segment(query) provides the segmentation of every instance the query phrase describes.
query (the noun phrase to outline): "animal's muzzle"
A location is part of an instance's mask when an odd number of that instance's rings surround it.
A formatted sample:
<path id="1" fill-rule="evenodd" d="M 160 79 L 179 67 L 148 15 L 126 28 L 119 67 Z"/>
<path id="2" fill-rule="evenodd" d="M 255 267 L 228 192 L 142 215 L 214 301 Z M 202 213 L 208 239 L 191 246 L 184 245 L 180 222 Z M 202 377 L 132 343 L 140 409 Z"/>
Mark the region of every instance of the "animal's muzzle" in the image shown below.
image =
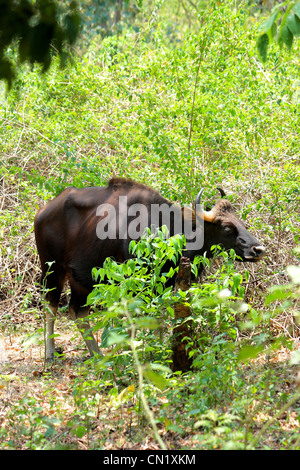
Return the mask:
<path id="1" fill-rule="evenodd" d="M 259 260 L 265 255 L 266 249 L 264 246 L 252 246 L 249 251 L 249 255 L 244 257 L 246 261 L 257 261 Z"/>

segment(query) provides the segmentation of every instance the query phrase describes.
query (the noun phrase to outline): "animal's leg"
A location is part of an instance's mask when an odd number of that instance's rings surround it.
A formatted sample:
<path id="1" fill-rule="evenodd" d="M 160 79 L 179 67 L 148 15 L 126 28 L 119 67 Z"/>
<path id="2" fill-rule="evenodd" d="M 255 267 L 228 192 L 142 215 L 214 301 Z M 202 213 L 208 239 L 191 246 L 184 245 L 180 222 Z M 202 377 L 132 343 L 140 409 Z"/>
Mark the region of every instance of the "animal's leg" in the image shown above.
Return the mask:
<path id="1" fill-rule="evenodd" d="M 89 307 L 82 307 L 79 305 L 85 305 L 86 297 L 84 301 L 83 298 L 77 297 L 76 297 L 72 291 L 72 294 L 69 307 L 69 312 L 71 317 L 76 323 L 78 328 L 81 333 L 91 356 L 95 354 L 102 355 L 99 349 L 98 344 L 94 337 L 93 332 L 88 320 L 84 318 L 89 314 Z"/>
<path id="2" fill-rule="evenodd" d="M 47 362 L 51 362 L 54 360 L 55 352 L 55 344 L 53 335 L 54 333 L 54 326 L 58 307 L 48 304 L 46 307 L 45 319 L 46 323 L 46 342 L 45 346 L 46 350 L 46 354 L 45 358 Z"/>
<path id="3" fill-rule="evenodd" d="M 55 355 L 54 328 L 59 301 L 62 290 L 64 279 L 64 273 L 58 272 L 54 270 L 50 272 L 46 271 L 43 271 L 42 284 L 47 291 L 45 297 L 45 306 L 44 304 L 45 312 L 45 360 L 48 362 L 53 362 Z"/>

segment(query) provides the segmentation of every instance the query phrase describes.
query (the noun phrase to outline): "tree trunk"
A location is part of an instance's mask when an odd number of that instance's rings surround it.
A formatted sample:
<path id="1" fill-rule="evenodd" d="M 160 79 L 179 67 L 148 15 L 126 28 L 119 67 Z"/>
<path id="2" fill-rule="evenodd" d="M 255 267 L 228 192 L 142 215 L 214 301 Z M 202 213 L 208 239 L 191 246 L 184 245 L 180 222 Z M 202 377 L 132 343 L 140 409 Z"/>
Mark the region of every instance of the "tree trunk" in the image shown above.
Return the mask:
<path id="1" fill-rule="evenodd" d="M 180 301 L 175 305 L 174 314 L 175 320 L 181 319 L 181 322 L 174 328 L 172 342 L 172 371 L 187 371 L 191 369 L 192 359 L 188 357 L 188 352 L 185 350 L 191 333 L 191 321 L 185 321 L 186 318 L 190 316 L 190 310 L 189 306 Z M 190 259 L 185 257 L 181 257 L 178 274 L 175 283 L 175 291 L 181 290 L 182 291 L 186 291 L 190 288 L 191 282 L 191 270 Z"/>
<path id="2" fill-rule="evenodd" d="M 116 25 L 119 21 L 120 23 L 122 10 L 123 4 L 123 0 L 118 0 L 116 4 L 116 6 L 114 18 L 114 25 Z"/>

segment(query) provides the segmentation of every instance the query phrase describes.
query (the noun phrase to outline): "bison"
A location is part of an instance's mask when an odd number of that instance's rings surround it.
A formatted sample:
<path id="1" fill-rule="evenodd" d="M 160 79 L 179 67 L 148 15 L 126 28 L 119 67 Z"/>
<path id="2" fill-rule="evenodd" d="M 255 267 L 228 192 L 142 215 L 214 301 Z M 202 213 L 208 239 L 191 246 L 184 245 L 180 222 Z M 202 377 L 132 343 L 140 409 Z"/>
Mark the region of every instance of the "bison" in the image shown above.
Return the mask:
<path id="1" fill-rule="evenodd" d="M 184 232 L 187 241 L 185 255 L 193 261 L 196 255 L 212 256 L 211 246 L 222 245 L 226 250 L 233 249 L 241 260 L 255 262 L 261 259 L 266 249 L 247 230 L 242 221 L 237 218 L 230 202 L 224 198 L 224 191 L 219 188 L 222 198 L 218 199 L 212 209 L 205 211 L 200 204 L 203 189 L 197 195 L 193 209 L 173 204 L 150 187 L 125 178 L 112 178 L 106 187 L 68 188 L 39 210 L 34 221 L 35 238 L 42 269 L 42 277 L 46 290 L 46 299 L 50 307 L 46 313 L 46 361 L 54 360 L 54 324 L 60 297 L 65 281 L 69 280 L 71 291 L 69 306 L 69 312 L 74 321 L 81 319 L 80 328 L 90 354 L 99 353 L 99 349 L 91 331 L 88 321 L 83 319 L 88 315 L 89 309 L 86 305 L 87 295 L 92 291 L 93 283 L 91 272 L 93 267 L 101 267 L 107 257 L 111 257 L 120 263 L 130 258 L 129 245 L 132 239 L 138 239 L 146 227 L 167 225 L 169 236 Z"/>

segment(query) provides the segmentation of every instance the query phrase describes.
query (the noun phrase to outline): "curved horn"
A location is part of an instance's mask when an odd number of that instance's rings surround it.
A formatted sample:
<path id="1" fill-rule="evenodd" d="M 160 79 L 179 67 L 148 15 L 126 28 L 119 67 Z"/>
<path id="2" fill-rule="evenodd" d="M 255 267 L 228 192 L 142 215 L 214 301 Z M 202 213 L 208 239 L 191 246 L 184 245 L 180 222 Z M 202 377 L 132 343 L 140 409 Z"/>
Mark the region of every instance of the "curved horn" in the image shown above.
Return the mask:
<path id="1" fill-rule="evenodd" d="M 209 211 L 201 210 L 197 212 L 197 215 L 205 221 L 209 222 L 213 222 L 215 218 L 215 214 L 213 209 Z M 204 188 L 202 188 L 197 195 L 197 196 L 195 200 L 195 208 L 197 211 L 197 205 L 200 205 L 201 197 L 204 191 Z"/>
<path id="2" fill-rule="evenodd" d="M 220 191 L 222 199 L 224 197 L 226 197 L 226 195 L 224 191 L 221 187 L 217 187 L 218 190 Z"/>
<path id="3" fill-rule="evenodd" d="M 204 191 L 204 188 L 202 188 L 199 192 L 196 198 L 195 202 L 195 206 L 198 204 L 200 204 L 201 198 Z"/>

